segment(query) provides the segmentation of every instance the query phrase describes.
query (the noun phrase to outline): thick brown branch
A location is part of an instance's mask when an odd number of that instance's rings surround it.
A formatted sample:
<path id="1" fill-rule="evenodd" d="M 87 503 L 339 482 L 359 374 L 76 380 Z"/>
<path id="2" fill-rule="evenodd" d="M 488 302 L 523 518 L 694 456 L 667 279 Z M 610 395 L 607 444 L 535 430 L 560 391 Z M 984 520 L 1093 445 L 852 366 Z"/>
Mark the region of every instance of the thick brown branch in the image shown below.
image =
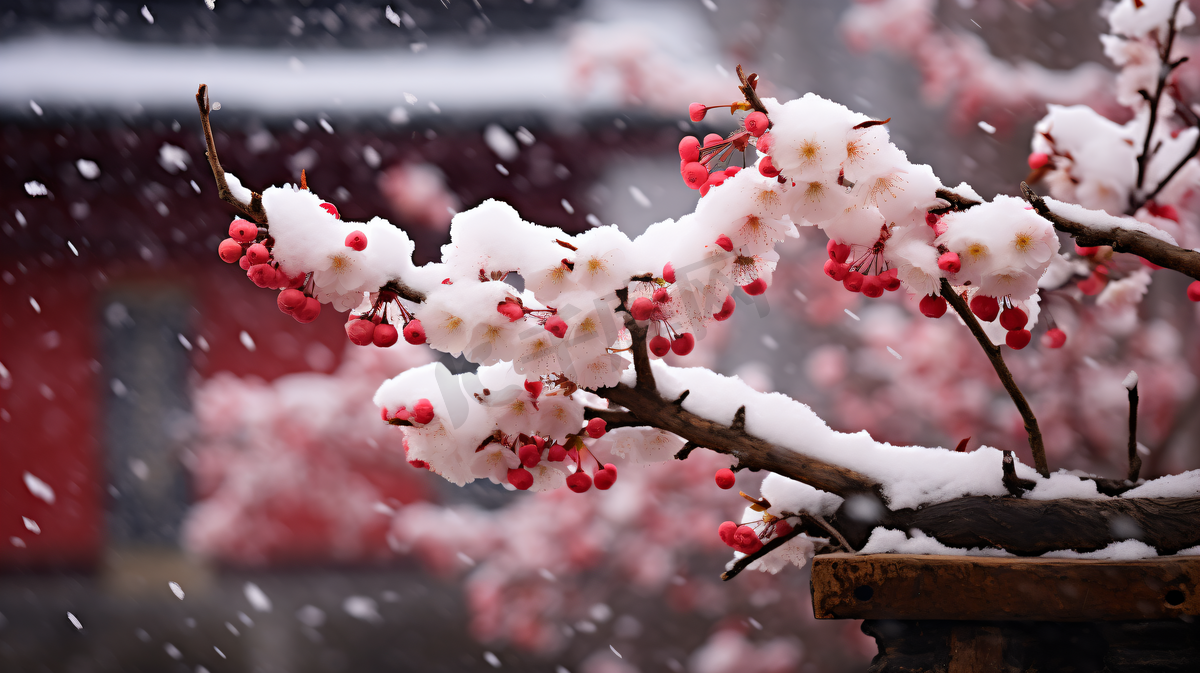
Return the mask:
<path id="1" fill-rule="evenodd" d="M 1200 280 L 1200 253 L 1176 246 L 1142 232 L 1123 228 L 1103 230 L 1066 219 L 1052 212 L 1044 200 L 1026 184 L 1022 182 L 1022 195 L 1040 215 L 1048 220 L 1059 230 L 1069 234 L 1082 246 L 1110 246 L 1115 251 L 1135 254 L 1159 266 L 1174 270 Z"/>
<path id="2" fill-rule="evenodd" d="M 392 292 L 401 298 L 411 302 L 419 304 L 425 301 L 426 295 L 418 290 L 412 288 L 399 279 L 394 279 L 386 284 L 380 289 Z"/>
<path id="3" fill-rule="evenodd" d="M 963 298 L 956 294 L 947 279 L 941 279 L 941 293 L 966 324 L 981 346 L 1017 408 L 1023 420 L 1037 471 L 1044 477 L 1049 477 L 1049 470 L 1046 458 L 1043 440 L 1037 420 L 1023 394 L 1013 378 L 1004 361 L 999 347 L 995 346 L 980 325 Z"/>
<path id="4" fill-rule="evenodd" d="M 656 385 L 647 348 L 647 325 L 640 325 L 632 316 L 628 306 L 628 288 L 622 288 L 616 293 L 622 304 L 622 308 L 625 312 L 625 325 L 631 336 L 631 350 L 636 376 L 636 387 L 640 390 L 656 391 Z"/>
<path id="5" fill-rule="evenodd" d="M 938 214 L 944 213 L 952 210 L 959 211 L 966 210 L 982 203 L 962 196 L 945 188 L 940 188 L 936 190 L 936 196 L 946 201 L 950 204 L 948 207 L 933 209 L 929 211 Z"/>
<path id="6" fill-rule="evenodd" d="M 1082 552 L 1097 550 L 1123 538 L 1113 535 L 1114 520 L 1122 522 L 1121 528 L 1140 531 L 1136 538 L 1154 547 L 1164 556 L 1200 544 L 1200 498 L 1136 498 L 1031 500 L 1022 498 L 973 496 L 885 514 L 881 520 L 868 526 L 842 526 L 851 544 L 861 549 L 874 525 L 901 530 L 919 529 L 949 546 L 961 548 L 997 547 L 1020 556 L 1035 556 L 1057 549 L 1071 549 Z"/>
<path id="7" fill-rule="evenodd" d="M 1134 483 L 1138 480 L 1142 462 L 1138 453 L 1136 436 L 1137 426 L 1137 412 L 1139 399 L 1138 394 L 1136 382 L 1128 390 L 1129 409 L 1128 430 L 1128 471 L 1127 480 Z"/>
<path id="8" fill-rule="evenodd" d="M 605 421 L 607 430 L 623 427 L 645 427 L 647 423 L 637 418 L 628 412 L 608 409 L 584 408 L 584 420 L 590 420 L 594 418 L 599 418 Z"/>
<path id="9" fill-rule="evenodd" d="M 196 96 L 206 143 L 206 156 L 214 175 L 220 198 L 234 207 L 244 215 L 261 226 L 268 227 L 268 220 L 265 210 L 262 205 L 261 194 L 251 191 L 252 197 L 249 204 L 243 202 L 236 197 L 229 188 L 225 174 L 220 164 L 210 123 L 207 84 L 200 84 Z"/>
<path id="10" fill-rule="evenodd" d="M 868 477 L 847 468 L 822 461 L 792 450 L 774 445 L 749 434 L 698 416 L 661 397 L 656 389 L 642 389 L 620 384 L 615 387 L 596 390 L 598 395 L 626 409 L 646 425 L 673 433 L 700 446 L 738 457 L 741 467 L 771 471 L 831 493 L 845 496 L 877 490 L 877 484 Z"/>

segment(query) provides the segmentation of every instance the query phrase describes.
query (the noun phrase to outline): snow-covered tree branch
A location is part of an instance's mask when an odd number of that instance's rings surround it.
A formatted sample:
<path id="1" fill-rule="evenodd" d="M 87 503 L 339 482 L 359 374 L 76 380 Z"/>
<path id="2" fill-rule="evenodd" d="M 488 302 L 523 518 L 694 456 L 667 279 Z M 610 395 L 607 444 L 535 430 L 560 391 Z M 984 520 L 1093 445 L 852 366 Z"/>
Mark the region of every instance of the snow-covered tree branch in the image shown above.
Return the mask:
<path id="1" fill-rule="evenodd" d="M 381 218 L 352 224 L 302 183 L 251 192 L 218 164 L 203 85 L 197 95 L 219 194 L 252 220 L 235 219 L 218 252 L 226 262 L 240 263 L 256 286 L 279 290 L 278 307 L 302 322 L 313 321 L 324 305 L 350 313 L 345 330 L 353 343 L 389 347 L 404 339 L 480 365 L 477 372 L 455 376 L 436 362 L 410 370 L 382 384 L 373 398 L 383 421 L 403 428 L 406 458 L 458 485 L 484 478 L 523 490 L 608 490 L 626 465 L 666 461 L 702 446 L 733 457 L 733 467 L 780 475 L 737 526 L 721 528 L 720 537 L 741 554 L 810 543 L 823 526 L 855 548 L 886 552 L 886 528 L 921 529 L 944 545 L 987 547 L 1025 555 L 1066 548 L 1091 552 L 1122 542 L 1102 522 L 1119 513 L 1137 521 L 1147 550 L 1171 553 L 1200 544 L 1197 473 L 1116 485 L 1085 475 L 1051 471 L 1037 417 L 1002 357 L 1002 348 L 1025 349 L 1041 319 L 1041 293 L 1064 286 L 1081 266 L 1087 273 L 1078 290 L 1093 295 L 1116 277 L 1103 256 L 1123 252 L 1200 279 L 1200 253 L 1181 247 L 1199 166 L 1200 128 L 1169 93 L 1175 31 L 1195 19 L 1181 2 L 1126 0 L 1113 7 L 1106 44 L 1127 86 L 1156 93 L 1122 98 L 1135 118 L 1122 127 L 1084 106 L 1050 107 L 1034 139 L 1030 165 L 1055 198 L 1043 199 L 1026 186 L 1022 195 L 984 198 L 968 185 L 945 186 L 929 166 L 913 163 L 890 139 L 887 124 L 810 93 L 789 102 L 757 95 L 757 77 L 740 72 L 739 98 L 716 105 L 692 104 L 693 122 L 717 109 L 746 114 L 730 136 L 684 137 L 679 146 L 681 178 L 703 196 L 693 213 L 655 224 L 633 240 L 612 225 L 573 235 L 526 221 L 508 205 L 490 200 L 455 216 L 440 261 L 418 266 L 408 234 Z M 715 322 L 733 318 L 740 297 L 761 295 L 772 283 L 781 257 L 776 248 L 811 225 L 829 236 L 824 275 L 869 298 L 904 290 L 928 318 L 941 318 L 951 305 L 984 350 L 1023 418 L 1036 468 L 1007 462 L 1004 451 L 986 447 L 970 453 L 878 442 L 866 433 L 835 432 L 807 406 L 780 394 L 763 393 L 703 368 L 670 367 L 660 358 L 689 355 Z M 1060 348 L 1067 335 L 1051 321 L 1042 342 Z M 1149 48 L 1159 61 L 1153 73 L 1133 63 Z M 1055 519 L 1056 525 L 1023 528 L 1034 511 Z M 1057 230 L 1076 238 L 1077 253 L 1063 254 Z M 735 476 L 717 473 L 718 484 L 732 486 Z M 1200 280 L 1187 293 L 1200 301 Z"/>

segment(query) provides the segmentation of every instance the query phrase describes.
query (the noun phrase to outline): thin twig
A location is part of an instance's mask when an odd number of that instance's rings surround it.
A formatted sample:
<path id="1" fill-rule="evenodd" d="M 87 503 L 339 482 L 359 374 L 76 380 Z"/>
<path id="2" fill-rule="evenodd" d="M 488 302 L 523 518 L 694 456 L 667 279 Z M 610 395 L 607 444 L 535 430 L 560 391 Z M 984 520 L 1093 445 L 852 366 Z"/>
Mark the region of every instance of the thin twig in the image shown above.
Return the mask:
<path id="1" fill-rule="evenodd" d="M 1021 183 L 1022 195 L 1034 208 L 1037 213 L 1052 223 L 1056 229 L 1068 233 L 1082 246 L 1098 246 L 1107 245 L 1117 252 L 1126 252 L 1137 255 L 1158 266 L 1171 269 L 1200 280 L 1200 252 L 1181 248 L 1139 231 L 1118 227 L 1110 229 L 1099 229 L 1064 218 L 1051 211 L 1043 199 L 1034 192 L 1026 183 Z"/>
<path id="2" fill-rule="evenodd" d="M 1141 92 L 1148 102 L 1150 109 L 1148 124 L 1141 152 L 1137 158 L 1138 171 L 1136 186 L 1139 191 L 1143 186 L 1147 165 L 1152 153 L 1150 145 L 1157 120 L 1157 114 L 1164 88 L 1169 75 L 1178 64 L 1171 63 L 1170 54 L 1176 34 L 1176 17 L 1183 0 L 1176 0 L 1172 10 L 1169 24 L 1167 40 L 1160 55 L 1160 67 L 1154 95 L 1150 97 L 1145 91 Z"/>
<path id="3" fill-rule="evenodd" d="M 1004 450 L 1002 460 L 1002 482 L 1008 492 L 1015 497 L 1021 497 L 1025 491 L 1030 490 L 1036 486 L 1035 481 L 1019 478 L 1015 472 L 1015 465 L 1012 451 Z"/>
<path id="4" fill-rule="evenodd" d="M 1158 195 L 1183 167 L 1189 161 L 1200 153 L 1200 134 L 1198 134 L 1188 154 L 1179 161 L 1167 175 L 1158 184 L 1152 192 L 1145 196 L 1134 200 L 1130 207 L 1129 214 L 1133 214 L 1146 203 L 1155 199 Z M 1200 126 L 1200 120 L 1185 102 L 1179 101 L 1177 109 L 1183 116 L 1187 117 L 1190 124 L 1194 127 Z"/>
<path id="5" fill-rule="evenodd" d="M 1032 410 L 1012 376 L 1003 359 L 1000 348 L 993 344 L 962 297 L 955 293 L 948 280 L 942 278 L 941 283 L 941 293 L 966 324 L 981 346 L 1017 408 L 1023 420 L 1037 471 L 1044 477 L 1049 477 L 1049 470 L 1044 448 L 1043 440 L 1037 420 Z"/>
<path id="6" fill-rule="evenodd" d="M 200 84 L 196 96 L 206 143 L 206 156 L 214 175 L 220 198 L 234 207 L 251 220 L 263 227 L 268 226 L 268 219 L 262 204 L 261 195 L 257 192 L 251 191 L 251 202 L 247 204 L 238 199 L 229 188 L 225 174 L 220 164 L 210 123 L 207 84 Z"/>
<path id="7" fill-rule="evenodd" d="M 830 534 L 842 547 L 846 553 L 853 554 L 857 553 L 855 549 L 851 546 L 842 534 L 842 533 L 822 518 L 805 513 L 799 515 L 802 519 L 806 518 L 814 522 L 821 528 Z"/>
<path id="8" fill-rule="evenodd" d="M 1142 461 L 1137 449 L 1136 433 L 1137 429 L 1137 412 L 1139 400 L 1137 385 L 1136 382 L 1128 391 L 1129 408 L 1128 431 L 1128 482 L 1138 482 Z"/>
<path id="9" fill-rule="evenodd" d="M 753 73 L 748 77 L 745 73 L 740 63 L 735 69 L 741 83 L 739 87 L 745 97 L 747 102 L 756 110 L 766 114 L 768 112 L 761 100 L 757 95 L 754 87 L 749 78 L 757 76 Z"/>

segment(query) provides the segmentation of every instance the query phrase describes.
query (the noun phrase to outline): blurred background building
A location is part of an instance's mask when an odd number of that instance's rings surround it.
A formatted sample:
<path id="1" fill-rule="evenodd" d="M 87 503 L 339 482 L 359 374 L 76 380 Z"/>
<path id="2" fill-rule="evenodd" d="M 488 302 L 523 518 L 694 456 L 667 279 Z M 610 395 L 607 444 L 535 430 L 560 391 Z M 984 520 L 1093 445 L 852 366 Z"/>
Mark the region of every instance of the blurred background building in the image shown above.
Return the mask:
<path id="1" fill-rule="evenodd" d="M 655 221 L 688 213 L 697 199 L 678 177 L 675 147 L 684 133 L 728 132 L 728 117 L 693 125 L 685 114 L 689 101 L 725 102 L 733 97 L 736 64 L 763 74 L 765 94 L 788 98 L 810 90 L 891 122 L 892 138 L 916 161 L 929 163 L 948 185 L 966 179 L 982 193 L 1011 192 L 1022 177 L 1030 128 L 1045 100 L 1000 100 L 951 82 L 931 94 L 931 76 L 901 41 L 856 43 L 840 23 L 850 6 L 835 2 L 684 0 L 348 0 L 0 1 L 0 585 L 0 671 L 145 671 L 557 670 L 723 670 L 688 661 L 715 629 L 796 640 L 803 655 L 779 658 L 779 670 L 862 670 L 872 648 L 847 624 L 813 624 L 804 573 L 727 587 L 732 605 L 725 613 L 673 611 L 657 600 L 618 588 L 553 655 L 472 640 L 461 586 L 404 556 L 342 559 L 319 548 L 249 567 L 184 551 L 181 533 L 190 508 L 206 493 L 196 478 L 194 393 L 222 371 L 268 383 L 302 372 L 330 374 L 344 364 L 343 320 L 328 307 L 313 325 L 298 325 L 215 254 L 232 213 L 216 196 L 193 97 L 200 82 L 210 85 L 216 141 L 223 165 L 252 188 L 297 181 L 303 169 L 311 188 L 353 221 L 382 215 L 411 233 L 418 263 L 436 259 L 454 213 L 491 198 L 509 202 L 528 220 L 574 232 L 613 222 L 634 235 Z M 794 280 L 749 310 L 696 361 L 802 399 L 843 429 L 863 427 L 821 392 L 829 376 L 872 382 L 873 359 L 847 368 L 847 341 L 871 342 L 870 326 L 833 324 L 843 308 L 800 290 L 819 278 L 823 244 L 793 243 Z M 955 35 L 1004 62 L 1026 60 L 1063 71 L 1100 57 L 1098 3 L 981 1 L 917 4 L 933 30 Z M 485 485 L 458 490 L 413 469 L 375 487 L 390 506 L 425 500 L 497 507 L 513 496 Z M 956 442 L 947 430 L 880 417 L 899 441 Z M 727 556 L 720 551 L 698 555 L 692 567 L 715 578 Z M 1010 430 L 1000 425 L 974 436 L 1000 442 Z"/>

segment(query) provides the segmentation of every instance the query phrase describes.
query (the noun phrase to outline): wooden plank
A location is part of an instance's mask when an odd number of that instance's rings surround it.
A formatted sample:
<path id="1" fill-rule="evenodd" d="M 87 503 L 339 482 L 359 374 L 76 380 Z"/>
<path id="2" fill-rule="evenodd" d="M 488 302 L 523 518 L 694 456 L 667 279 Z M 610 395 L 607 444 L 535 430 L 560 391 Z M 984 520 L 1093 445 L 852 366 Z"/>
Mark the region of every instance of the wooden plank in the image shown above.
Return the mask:
<path id="1" fill-rule="evenodd" d="M 890 554 L 863 555 L 829 554 L 815 556 L 812 568 L 812 594 L 815 617 L 823 619 L 958 620 L 993 621 L 1016 620 L 1041 621 L 1095 621 L 1172 619 L 1200 615 L 1200 557 L 1192 556 L 1123 561 L 974 557 Z"/>

